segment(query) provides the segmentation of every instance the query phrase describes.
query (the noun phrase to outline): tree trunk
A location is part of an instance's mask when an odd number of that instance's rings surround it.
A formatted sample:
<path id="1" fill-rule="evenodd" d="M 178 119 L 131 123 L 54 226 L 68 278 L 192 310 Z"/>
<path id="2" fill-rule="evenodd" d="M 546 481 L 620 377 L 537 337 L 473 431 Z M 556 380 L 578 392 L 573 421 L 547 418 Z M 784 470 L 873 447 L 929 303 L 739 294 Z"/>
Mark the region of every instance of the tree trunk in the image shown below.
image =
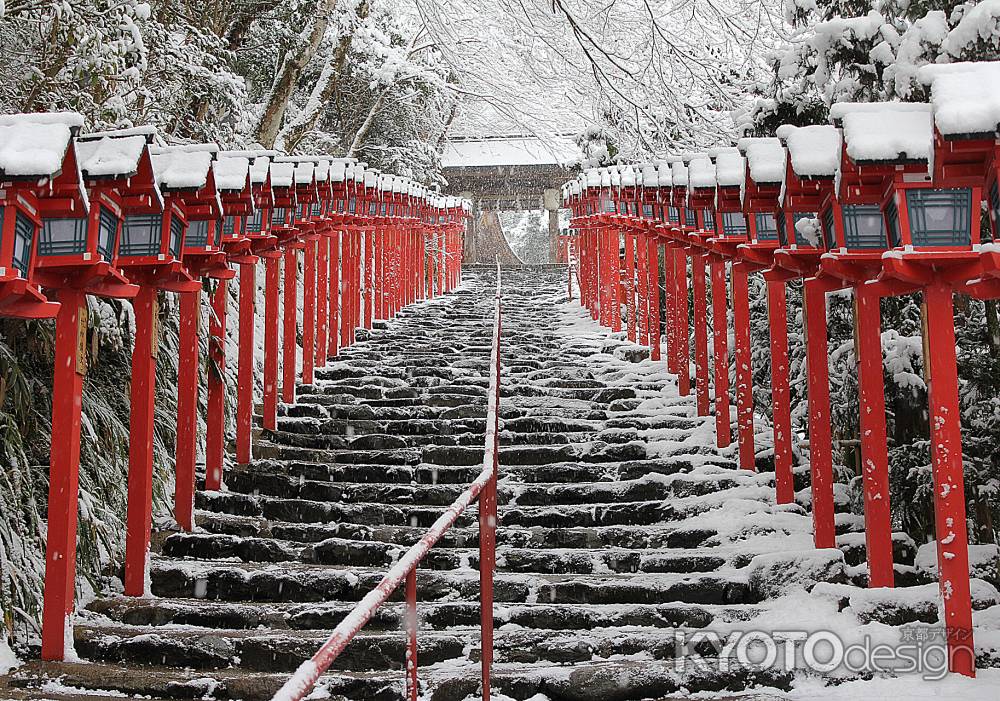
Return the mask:
<path id="1" fill-rule="evenodd" d="M 511 249 L 504 235 L 497 211 L 483 211 L 473 215 L 473 224 L 465 242 L 463 260 L 463 264 L 493 264 L 498 260 L 503 265 L 520 265 L 521 261 Z"/>
<path id="2" fill-rule="evenodd" d="M 337 0 L 319 0 L 311 25 L 306 27 L 301 36 L 302 43 L 285 57 L 274 83 L 255 135 L 258 142 L 268 148 L 273 147 L 279 132 L 287 106 L 302 71 L 314 57 L 329 25 L 330 15 L 336 7 Z"/>

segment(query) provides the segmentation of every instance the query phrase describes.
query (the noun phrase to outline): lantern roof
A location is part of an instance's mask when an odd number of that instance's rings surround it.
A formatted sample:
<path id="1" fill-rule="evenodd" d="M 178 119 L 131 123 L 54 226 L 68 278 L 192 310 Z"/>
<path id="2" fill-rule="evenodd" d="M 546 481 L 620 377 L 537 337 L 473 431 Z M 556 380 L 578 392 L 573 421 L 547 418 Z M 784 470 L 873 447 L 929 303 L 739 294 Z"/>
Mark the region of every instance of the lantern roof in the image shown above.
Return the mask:
<path id="1" fill-rule="evenodd" d="M 746 170 L 746 162 L 744 156 L 736 149 L 728 149 L 719 152 L 716 158 L 716 179 L 719 187 L 741 187 L 745 184 Z"/>
<path id="2" fill-rule="evenodd" d="M 330 175 L 332 182 L 344 182 L 347 178 L 347 172 L 348 166 L 350 166 L 357 162 L 356 159 L 348 158 L 337 158 L 331 160 Z"/>
<path id="3" fill-rule="evenodd" d="M 836 114 L 831 109 L 831 117 L 843 124 L 843 136 L 848 157 L 857 164 L 881 164 L 930 162 L 933 152 L 933 126 L 931 105 L 923 103 L 838 103 Z"/>
<path id="4" fill-rule="evenodd" d="M 630 165 L 626 165 L 622 171 L 621 176 L 621 183 L 623 187 L 635 187 L 637 183 L 636 172 L 634 168 Z"/>
<path id="5" fill-rule="evenodd" d="M 221 191 L 241 191 L 246 188 L 250 175 L 251 161 L 249 157 L 241 155 L 231 155 L 231 152 L 219 152 L 219 158 L 212 164 L 217 188 Z"/>
<path id="6" fill-rule="evenodd" d="M 672 179 L 672 185 L 675 187 L 685 187 L 688 185 L 689 175 L 688 168 L 680 157 L 678 158 L 671 163 Z"/>
<path id="7" fill-rule="evenodd" d="M 764 138 L 743 138 L 738 143 L 738 149 L 746 155 L 750 177 L 756 183 L 779 183 L 784 181 L 786 162 L 787 158 L 781 140 L 775 137 L 766 137 Z"/>
<path id="8" fill-rule="evenodd" d="M 154 171 L 158 184 L 162 189 L 169 190 L 200 189 L 207 184 L 214 160 L 219 149 L 216 144 L 194 144 L 189 145 L 162 147 L 150 147 Z"/>
<path id="9" fill-rule="evenodd" d="M 658 183 L 658 176 L 656 166 L 652 163 L 644 163 L 637 167 L 640 171 L 639 180 L 644 187 L 657 187 Z"/>
<path id="10" fill-rule="evenodd" d="M 294 175 L 294 181 L 296 185 L 309 185 L 315 183 L 315 177 L 316 163 L 309 161 L 304 161 L 295 164 Z"/>
<path id="11" fill-rule="evenodd" d="M 918 79 L 930 87 L 935 124 L 939 132 L 946 137 L 962 135 L 979 135 L 992 137 L 1000 133 L 1000 61 L 987 62 L 965 62 L 950 64 L 935 64 L 922 67 L 918 72 Z"/>
<path id="12" fill-rule="evenodd" d="M 369 189 L 377 188 L 379 178 L 381 174 L 379 171 L 372 169 L 367 169 L 365 175 L 364 186 Z"/>
<path id="13" fill-rule="evenodd" d="M 657 169 L 658 188 L 667 188 L 672 186 L 673 182 L 672 170 L 670 164 L 664 161 L 658 164 Z"/>
<path id="14" fill-rule="evenodd" d="M 842 139 L 840 131 L 832 125 L 815 125 L 803 127 L 792 127 L 786 131 L 787 146 L 793 171 L 798 177 L 834 177 L 840 168 L 842 155 Z"/>
<path id="15" fill-rule="evenodd" d="M 270 174 L 272 187 L 292 187 L 294 183 L 296 164 L 291 162 L 281 162 L 276 160 L 270 164 Z"/>
<path id="16" fill-rule="evenodd" d="M 79 165 L 84 176 L 89 178 L 112 177 L 133 177 L 139 172 L 143 155 L 155 134 L 155 128 L 143 128 L 83 134 L 76 138 L 76 148 Z"/>
<path id="17" fill-rule="evenodd" d="M 717 185 L 716 172 L 716 168 L 707 154 L 697 154 L 690 162 L 688 166 L 689 185 L 694 188 L 713 188 Z"/>
<path id="18" fill-rule="evenodd" d="M 74 113 L 59 113 L 35 114 L 0 115 L 0 171 L 5 177 L 20 178 L 54 178 L 61 173 L 67 153 L 71 147 L 74 134 L 82 123 L 82 117 Z"/>

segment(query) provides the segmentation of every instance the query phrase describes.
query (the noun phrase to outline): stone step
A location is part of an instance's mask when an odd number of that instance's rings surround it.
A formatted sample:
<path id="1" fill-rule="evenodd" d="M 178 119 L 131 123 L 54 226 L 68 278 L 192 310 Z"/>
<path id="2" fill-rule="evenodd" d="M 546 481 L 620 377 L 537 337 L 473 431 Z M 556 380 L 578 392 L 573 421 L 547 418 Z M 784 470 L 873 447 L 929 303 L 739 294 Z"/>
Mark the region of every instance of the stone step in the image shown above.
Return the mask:
<path id="1" fill-rule="evenodd" d="M 277 539 L 201 533 L 176 533 L 164 539 L 160 552 L 164 556 L 214 560 L 235 558 L 245 562 L 297 562 L 349 566 L 391 566 L 404 554 L 408 546 L 376 541 L 329 538 L 313 545 Z M 499 546 L 497 550 L 497 567 L 498 571 L 542 574 L 614 572 L 618 573 L 641 572 L 707 572 L 717 570 L 733 557 L 713 552 L 709 549 L 694 552 L 689 549 L 653 549 L 642 551 L 619 549 L 591 550 L 522 548 Z M 479 549 L 448 548 L 431 550 L 421 564 L 421 568 L 437 570 L 468 568 L 478 569 Z"/>
<path id="2" fill-rule="evenodd" d="M 263 565 L 252 563 L 234 563 L 189 560 L 179 561 L 155 557 L 150 564 L 152 591 L 155 596 L 237 601 L 277 602 L 357 601 L 379 584 L 385 568 L 349 568 L 293 563 Z M 750 589 L 744 578 L 738 575 L 709 573 L 692 575 L 671 573 L 615 575 L 533 575 L 498 572 L 495 579 L 495 599 L 499 604 L 527 602 L 605 604 L 658 604 L 662 603 L 721 604 L 754 603 Z M 419 601 L 436 601 L 444 599 L 476 599 L 479 591 L 479 574 L 471 570 L 429 571 L 417 578 Z M 400 600 L 398 591 L 392 600 Z"/>
<path id="3" fill-rule="evenodd" d="M 332 630 L 355 607 L 354 603 L 323 602 L 306 604 L 284 603 L 252 603 L 161 598 L 142 599 L 119 597 L 95 601 L 88 605 L 88 611 L 116 622 L 134 626 L 197 626 L 205 628 L 299 630 Z M 511 625 L 527 628 L 561 631 L 609 628 L 705 628 L 714 622 L 728 624 L 744 620 L 759 610 L 753 605 L 697 605 L 672 603 L 628 606 L 570 604 L 524 603 L 498 607 L 494 615 L 496 627 Z M 419 614 L 422 627 L 437 630 L 448 630 L 456 626 L 477 626 L 480 618 L 479 601 L 420 602 Z M 403 603 L 391 603 L 380 607 L 364 629 L 371 631 L 394 631 L 402 628 Z"/>
<path id="4" fill-rule="evenodd" d="M 701 546 L 716 536 L 715 530 L 673 526 L 627 526 L 545 528 L 538 526 L 530 528 L 506 527 L 497 530 L 498 544 L 535 549 L 558 548 L 598 549 L 618 546 L 634 550 L 653 548 L 693 548 Z M 408 526 L 392 526 L 345 523 L 294 523 L 275 521 L 262 518 L 205 512 L 196 512 L 196 524 L 209 532 L 246 537 L 268 537 L 300 543 L 318 543 L 331 538 L 344 538 L 362 541 L 384 542 L 408 547 L 418 541 L 426 532 L 424 528 Z M 447 531 L 434 548 L 478 548 L 478 527 L 457 526 Z"/>

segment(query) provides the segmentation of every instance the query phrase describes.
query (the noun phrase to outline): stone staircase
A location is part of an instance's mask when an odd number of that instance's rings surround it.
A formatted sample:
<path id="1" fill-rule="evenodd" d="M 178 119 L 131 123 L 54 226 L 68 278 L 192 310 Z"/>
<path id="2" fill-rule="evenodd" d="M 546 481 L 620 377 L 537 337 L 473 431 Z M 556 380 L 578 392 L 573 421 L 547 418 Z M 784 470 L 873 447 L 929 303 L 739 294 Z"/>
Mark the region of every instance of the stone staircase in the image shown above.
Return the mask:
<path id="1" fill-rule="evenodd" d="M 514 699 L 601 700 L 652 699 L 688 690 L 738 690 L 757 685 L 788 689 L 791 673 L 738 668 L 706 669 L 678 659 L 675 632 L 732 629 L 767 614 L 769 580 L 751 566 L 757 554 L 811 549 L 808 515 L 802 505 L 774 507 L 772 476 L 736 470 L 732 452 L 714 449 L 713 419 L 695 416 L 693 398 L 680 398 L 662 364 L 645 361 L 642 348 L 605 336 L 565 294 L 564 269 L 525 269 L 505 272 L 500 464 L 495 688 Z M 283 408 L 277 431 L 259 434 L 253 464 L 227 470 L 225 491 L 197 493 L 197 533 L 159 533 L 151 566 L 152 599 L 98 598 L 77 618 L 74 663 L 29 663 L 8 680 L 20 698 L 71 698 L 71 687 L 163 699 L 267 699 L 333 628 L 480 471 L 491 337 L 493 272 L 473 269 L 457 294 L 405 310 L 397 319 L 368 333 L 300 393 L 299 404 Z M 454 701 L 477 695 L 479 629 L 476 512 L 472 507 L 434 549 L 418 573 L 421 678 L 428 700 Z M 401 699 L 404 644 L 398 594 L 350 645 L 323 682 L 320 698 Z M 819 574 L 846 584 L 860 576 L 835 550 Z M 857 520 L 842 514 L 841 531 L 857 530 Z"/>

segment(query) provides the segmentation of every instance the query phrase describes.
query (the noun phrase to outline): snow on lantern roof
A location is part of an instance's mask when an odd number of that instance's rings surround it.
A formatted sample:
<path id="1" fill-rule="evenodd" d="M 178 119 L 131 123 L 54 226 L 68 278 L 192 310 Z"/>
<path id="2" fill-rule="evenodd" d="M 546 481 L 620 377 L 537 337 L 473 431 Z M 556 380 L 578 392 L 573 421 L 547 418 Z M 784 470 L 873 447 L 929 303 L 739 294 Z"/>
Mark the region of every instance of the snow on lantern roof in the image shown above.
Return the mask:
<path id="1" fill-rule="evenodd" d="M 77 138 L 76 147 L 78 163 L 85 177 L 130 177 L 137 174 L 143 153 L 149 143 L 145 134 L 127 134 L 125 129 L 117 132 L 108 132 L 97 134 L 90 134 Z"/>
<path id="2" fill-rule="evenodd" d="M 140 125 L 142 126 L 131 127 L 112 130 L 106 130 L 78 135 L 78 139 L 87 140 L 108 137 L 112 138 L 141 136 L 145 138 L 146 142 L 151 144 L 157 133 L 156 127 L 151 125 Z"/>
<path id="3" fill-rule="evenodd" d="M 205 186 L 218 148 L 216 144 L 194 144 L 190 145 L 163 147 L 150 147 L 154 172 L 158 184 L 163 188 L 171 190 L 197 189 Z"/>
<path id="4" fill-rule="evenodd" d="M 270 168 L 271 156 L 267 155 L 258 155 L 253 158 L 250 167 L 251 184 L 263 184 L 267 182 L 269 176 Z M 235 154 L 240 152 L 227 152 L 230 154 Z"/>
<path id="5" fill-rule="evenodd" d="M 316 164 L 311 161 L 300 161 L 295 163 L 294 174 L 294 181 L 296 185 L 309 185 L 315 183 L 315 176 Z"/>
<path id="6" fill-rule="evenodd" d="M 281 153 L 277 150 L 260 148 L 256 149 L 252 149 L 232 150 L 228 150 L 220 152 L 219 157 L 244 157 L 254 159 L 265 157 L 269 159 L 274 159 L 280 157 Z"/>
<path id="7" fill-rule="evenodd" d="M 637 183 L 635 169 L 630 165 L 626 165 L 621 174 L 621 185 L 624 187 L 635 187 Z"/>
<path id="8" fill-rule="evenodd" d="M 672 178 L 673 186 L 678 187 L 684 187 L 688 185 L 689 173 L 688 168 L 680 158 L 679 158 L 672 163 Z"/>
<path id="9" fill-rule="evenodd" d="M 907 161 L 930 161 L 933 151 L 933 124 L 930 104 L 900 103 L 869 103 L 857 111 L 848 110 L 842 113 L 843 135 L 848 156 L 856 163 L 877 163 Z"/>
<path id="10" fill-rule="evenodd" d="M 830 118 L 835 124 L 841 122 L 848 113 L 883 113 L 887 107 L 892 107 L 895 113 L 914 112 L 922 113 L 929 111 L 930 106 L 925 103 L 879 102 L 862 103 L 856 102 L 839 102 L 832 105 L 830 109 Z"/>
<path id="11" fill-rule="evenodd" d="M 40 125 L 61 125 L 73 130 L 80 130 L 84 124 L 84 117 L 79 113 L 64 111 L 62 112 L 47 112 L 0 115 L 0 126 L 11 126 L 28 123 Z"/>
<path id="12" fill-rule="evenodd" d="M 713 159 L 717 159 L 720 154 L 727 153 L 734 153 L 739 154 L 738 148 L 731 146 L 727 146 L 723 147 L 715 147 L 708 150 L 709 157 Z"/>
<path id="13" fill-rule="evenodd" d="M 749 167 L 750 177 L 757 183 L 776 183 L 784 181 L 786 164 L 786 152 L 779 138 L 772 137 L 763 138 L 744 138 L 739 141 L 739 149 L 745 153 Z"/>
<path id="14" fill-rule="evenodd" d="M 918 79 L 931 87 L 931 97 L 937 129 L 944 136 L 983 134 L 995 135 L 1000 132 L 1000 62 L 966 62 L 951 64 L 935 64 L 922 67 L 918 73 Z"/>
<path id="15" fill-rule="evenodd" d="M 272 187 L 292 187 L 294 183 L 296 164 L 288 162 L 275 162 L 270 163 L 270 174 Z"/>
<path id="16" fill-rule="evenodd" d="M 716 179 L 719 187 L 742 187 L 745 182 L 746 168 L 745 159 L 738 149 L 719 150 L 716 160 Z"/>
<path id="17" fill-rule="evenodd" d="M 586 188 L 597 188 L 601 186 L 601 172 L 595 168 L 593 169 L 589 169 L 585 171 L 586 183 Z"/>
<path id="18" fill-rule="evenodd" d="M 54 177 L 61 172 L 64 159 L 72 143 L 72 132 L 70 127 L 63 123 L 38 121 L 30 118 L 38 115 L 5 115 L 0 126 L 0 170 L 5 176 L 20 177 Z"/>
<path id="19" fill-rule="evenodd" d="M 611 180 L 611 185 L 614 187 L 619 187 L 622 185 L 622 181 L 621 172 L 618 167 L 614 167 L 609 169 L 609 173 Z"/>
<path id="20" fill-rule="evenodd" d="M 689 164 L 689 183 L 692 188 L 713 188 L 717 185 L 716 176 L 716 168 L 707 154 L 699 154 L 694 157 Z"/>
<path id="21" fill-rule="evenodd" d="M 364 184 L 365 188 L 370 189 L 377 187 L 380 174 L 377 170 L 370 169 L 366 170 Z"/>
<path id="22" fill-rule="evenodd" d="M 641 182 L 644 187 L 657 187 L 658 183 L 658 176 L 656 166 L 651 163 L 647 163 L 641 165 Z"/>
<path id="23" fill-rule="evenodd" d="M 341 183 L 345 181 L 346 177 L 346 172 L 347 162 L 342 160 L 333 160 L 330 165 L 329 177 L 332 182 Z"/>
<path id="24" fill-rule="evenodd" d="M 227 155 L 215 161 L 212 166 L 214 172 L 217 189 L 228 191 L 241 191 L 246 188 L 251 163 L 250 158 L 243 156 L 233 156 Z"/>
<path id="25" fill-rule="evenodd" d="M 792 127 L 787 134 L 787 145 L 793 171 L 800 177 L 834 177 L 838 171 L 841 163 L 842 149 L 842 139 L 840 130 L 831 125 L 814 125 L 800 128 Z"/>
<path id="26" fill-rule="evenodd" d="M 600 188 L 607 188 L 612 186 L 612 181 L 611 172 L 609 168 L 601 168 L 600 171 Z"/>
<path id="27" fill-rule="evenodd" d="M 672 171 L 670 164 L 664 161 L 665 162 L 660 162 L 657 168 L 658 180 L 658 188 L 664 188 L 671 187 L 673 183 Z"/>
<path id="28" fill-rule="evenodd" d="M 798 128 L 794 125 L 790 124 L 783 124 L 778 127 L 775 131 L 775 137 L 783 141 L 786 141 L 791 133 Z"/>
<path id="29" fill-rule="evenodd" d="M 330 160 L 325 158 L 320 158 L 315 163 L 314 177 L 315 177 L 316 182 L 328 183 L 330 179 Z"/>

